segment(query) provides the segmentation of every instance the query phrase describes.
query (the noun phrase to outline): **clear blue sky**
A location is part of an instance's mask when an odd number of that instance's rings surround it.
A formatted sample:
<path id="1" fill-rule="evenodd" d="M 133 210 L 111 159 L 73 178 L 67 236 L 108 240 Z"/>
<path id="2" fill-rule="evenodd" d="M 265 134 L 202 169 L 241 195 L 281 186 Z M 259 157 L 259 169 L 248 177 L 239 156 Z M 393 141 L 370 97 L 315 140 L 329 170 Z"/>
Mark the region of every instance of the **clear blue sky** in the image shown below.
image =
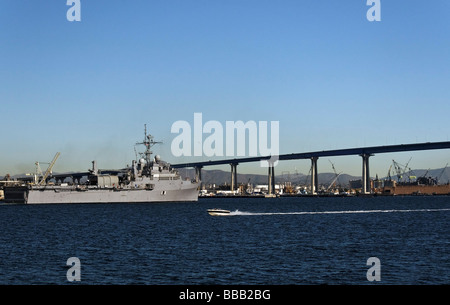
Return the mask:
<path id="1" fill-rule="evenodd" d="M 170 134 L 171 125 L 179 119 L 193 123 L 194 112 L 202 112 L 204 121 L 280 121 L 280 153 L 286 153 L 368 146 L 450 140 L 450 2 L 446 0 L 424 1 L 381 0 L 381 22 L 368 22 L 366 0 L 339 1 L 327 0 L 223 0 L 105 1 L 81 0 L 81 22 L 68 22 L 66 1 L 0 0 L 0 176 L 34 171 L 34 161 L 49 162 L 57 151 L 62 152 L 54 171 L 85 170 L 91 166 L 90 161 L 96 159 L 100 168 L 118 168 L 130 163 L 134 156 L 133 144 L 143 138 L 143 125 L 147 123 L 152 135 L 165 143 L 154 150 L 171 163 L 205 160 L 212 158 L 174 158 L 169 147 L 176 134 Z M 410 165 L 414 168 L 439 168 L 450 162 L 449 150 L 381 155 L 371 158 L 371 174 L 385 175 L 393 159 L 404 164 L 412 157 Z M 361 157 L 341 157 L 332 159 L 339 171 L 361 176 Z M 309 161 L 279 163 L 277 171 L 308 172 Z M 239 167 L 237 171 L 262 172 L 257 163 Z M 319 160 L 319 171 L 333 171 L 328 160 Z"/>

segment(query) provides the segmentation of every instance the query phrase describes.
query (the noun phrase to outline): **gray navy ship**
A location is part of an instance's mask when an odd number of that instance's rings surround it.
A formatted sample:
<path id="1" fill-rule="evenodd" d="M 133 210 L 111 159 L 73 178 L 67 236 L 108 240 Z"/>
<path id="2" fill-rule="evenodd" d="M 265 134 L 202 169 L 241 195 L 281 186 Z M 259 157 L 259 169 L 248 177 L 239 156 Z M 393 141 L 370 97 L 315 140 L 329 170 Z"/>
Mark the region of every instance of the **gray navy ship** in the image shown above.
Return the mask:
<path id="1" fill-rule="evenodd" d="M 154 141 L 152 136 L 148 134 L 145 126 L 144 141 L 135 144 L 145 146 L 145 152 L 136 154 L 136 160 L 132 160 L 132 165 L 120 170 L 98 170 L 96 161 L 92 161 L 92 168 L 88 172 L 51 175 L 51 170 L 59 155 L 58 152 L 45 173 L 35 174 L 31 181 L 20 180 L 4 188 L 4 202 L 9 203 L 40 204 L 53 203 L 141 203 L 164 202 L 197 201 L 199 181 L 194 182 L 182 179 L 177 170 L 171 168 L 169 163 L 162 161 L 157 154 L 153 159 L 151 149 L 153 145 L 159 143 Z M 69 180 L 71 182 L 63 182 Z"/>

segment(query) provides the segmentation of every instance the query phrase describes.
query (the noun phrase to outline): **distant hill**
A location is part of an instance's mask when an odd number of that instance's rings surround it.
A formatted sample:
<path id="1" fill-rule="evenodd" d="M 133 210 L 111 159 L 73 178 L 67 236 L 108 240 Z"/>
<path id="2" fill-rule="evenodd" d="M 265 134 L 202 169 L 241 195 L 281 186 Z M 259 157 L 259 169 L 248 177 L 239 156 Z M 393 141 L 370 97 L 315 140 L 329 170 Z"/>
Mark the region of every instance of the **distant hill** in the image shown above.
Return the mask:
<path id="1" fill-rule="evenodd" d="M 438 182 L 442 184 L 450 182 L 450 167 L 444 168 L 430 170 L 416 169 L 406 173 L 403 179 L 407 179 L 407 177 L 412 176 L 420 177 L 426 175 L 428 177 L 438 178 Z M 226 184 L 230 184 L 231 178 L 231 174 L 229 171 L 217 170 L 208 170 L 202 169 L 202 180 L 204 184 L 214 184 L 219 185 Z M 294 184 L 310 184 L 310 175 L 300 174 L 287 174 L 276 175 L 275 179 L 277 183 L 289 181 Z M 268 179 L 267 175 L 249 174 L 242 174 L 238 173 L 237 176 L 238 183 L 266 184 L 268 183 Z M 318 176 L 319 184 L 324 185 L 330 185 L 335 177 L 335 173 L 319 173 Z M 361 176 L 354 176 L 346 174 L 342 174 L 337 178 L 337 183 L 343 186 L 347 186 L 350 180 L 354 180 L 361 179 Z M 195 172 L 193 169 L 180 169 L 180 174 L 184 177 L 188 177 L 194 180 Z M 393 180 L 397 180 L 397 175 L 391 171 L 391 177 Z M 384 179 L 388 177 L 379 177 L 379 179 Z"/>
<path id="2" fill-rule="evenodd" d="M 204 184 L 215 184 L 217 185 L 230 184 L 231 178 L 231 173 L 223 170 L 208 170 L 202 169 L 202 180 Z M 291 174 L 289 175 L 276 175 L 275 179 L 276 183 L 283 182 L 290 182 L 294 184 L 310 184 L 310 176 L 302 174 Z M 249 174 L 243 174 L 237 173 L 237 179 L 238 183 L 266 184 L 268 183 L 268 179 L 267 175 Z M 335 177 L 335 173 L 319 173 L 318 176 L 319 184 L 323 184 L 326 185 L 331 183 Z M 360 177 L 353 176 L 345 174 L 341 174 L 338 179 L 338 183 L 344 186 L 348 184 L 349 180 L 360 179 Z M 184 169 L 179 172 L 184 177 L 188 177 L 194 180 L 195 172 L 193 169 Z"/>

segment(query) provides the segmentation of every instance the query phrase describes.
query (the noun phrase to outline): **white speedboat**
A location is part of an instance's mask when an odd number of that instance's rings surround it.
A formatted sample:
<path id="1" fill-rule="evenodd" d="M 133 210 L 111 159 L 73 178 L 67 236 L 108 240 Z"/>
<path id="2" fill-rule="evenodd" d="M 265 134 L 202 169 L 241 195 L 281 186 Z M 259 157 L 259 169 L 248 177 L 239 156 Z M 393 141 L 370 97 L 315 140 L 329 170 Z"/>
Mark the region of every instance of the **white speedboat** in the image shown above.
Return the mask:
<path id="1" fill-rule="evenodd" d="M 222 209 L 216 208 L 212 209 L 209 209 L 207 210 L 210 215 L 213 216 L 227 216 L 231 213 L 229 212 L 231 211 Z"/>

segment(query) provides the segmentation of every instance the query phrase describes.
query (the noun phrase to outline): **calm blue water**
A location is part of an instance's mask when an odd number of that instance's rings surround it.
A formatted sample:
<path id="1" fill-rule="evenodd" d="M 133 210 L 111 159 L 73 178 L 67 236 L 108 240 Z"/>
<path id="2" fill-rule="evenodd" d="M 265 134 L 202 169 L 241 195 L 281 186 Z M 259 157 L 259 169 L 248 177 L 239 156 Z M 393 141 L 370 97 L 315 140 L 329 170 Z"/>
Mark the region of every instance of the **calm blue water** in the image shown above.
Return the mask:
<path id="1" fill-rule="evenodd" d="M 0 205 L 0 284 L 68 284 L 66 260 L 70 257 L 79 257 L 81 264 L 81 284 L 336 284 L 373 284 L 366 279 L 368 257 L 378 257 L 381 263 L 381 284 L 450 284 L 450 197 L 376 197 L 372 198 L 286 198 L 264 199 L 201 199 L 196 203 L 149 204 L 41 205 Z M 211 217 L 205 210 L 215 207 L 250 213 L 228 217 Z M 383 210 L 386 212 L 360 213 L 347 213 L 346 211 Z M 335 214 L 323 213 L 299 214 L 304 212 L 343 211 Z M 399 212 L 386 210 L 409 210 L 409 212 Z"/>

